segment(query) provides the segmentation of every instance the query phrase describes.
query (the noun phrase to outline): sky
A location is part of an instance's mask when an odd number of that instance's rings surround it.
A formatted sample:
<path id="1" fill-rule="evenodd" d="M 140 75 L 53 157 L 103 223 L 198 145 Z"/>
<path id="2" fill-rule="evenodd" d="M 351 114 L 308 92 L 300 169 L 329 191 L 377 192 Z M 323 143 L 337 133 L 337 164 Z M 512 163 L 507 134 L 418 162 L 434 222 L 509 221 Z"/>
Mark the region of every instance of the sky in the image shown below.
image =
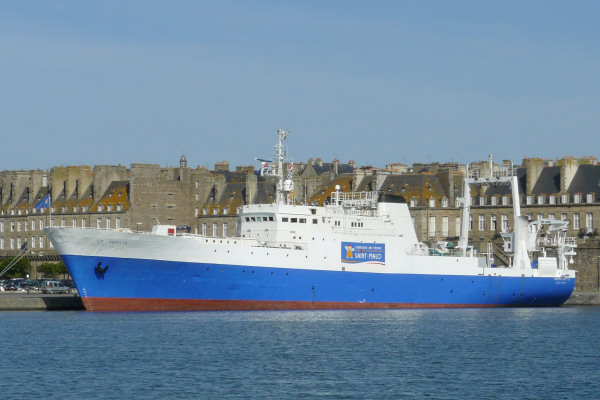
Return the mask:
<path id="1" fill-rule="evenodd" d="M 280 125 L 289 130 L 288 155 L 298 163 L 315 158 L 383 167 L 390 163 L 485 161 L 491 152 L 496 160 L 511 160 L 519 164 L 523 157 L 600 156 L 600 1 L 199 1 L 0 1 L 0 170 L 45 169 L 61 165 L 126 165 L 143 162 L 175 167 L 184 153 L 190 167 L 213 167 L 215 162 L 228 160 L 231 167 L 256 164 L 254 157 L 270 158 Z"/>

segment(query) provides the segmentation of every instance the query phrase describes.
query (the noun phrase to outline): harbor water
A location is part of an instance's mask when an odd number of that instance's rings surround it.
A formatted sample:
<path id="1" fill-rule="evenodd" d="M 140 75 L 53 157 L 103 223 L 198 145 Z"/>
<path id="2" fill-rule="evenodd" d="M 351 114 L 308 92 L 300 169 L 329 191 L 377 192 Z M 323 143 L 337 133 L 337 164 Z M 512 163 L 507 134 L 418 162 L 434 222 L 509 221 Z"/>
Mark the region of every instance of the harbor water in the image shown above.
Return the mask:
<path id="1" fill-rule="evenodd" d="M 596 398 L 600 392 L 600 307 L 567 307 L 558 308 L 422 310 L 219 312 L 123 313 L 93 313 L 78 311 L 44 312 L 0 312 L 0 336 L 3 351 L 0 366 L 0 385 L 3 399 L 59 398 L 100 399 L 420 399 L 551 399 Z"/>

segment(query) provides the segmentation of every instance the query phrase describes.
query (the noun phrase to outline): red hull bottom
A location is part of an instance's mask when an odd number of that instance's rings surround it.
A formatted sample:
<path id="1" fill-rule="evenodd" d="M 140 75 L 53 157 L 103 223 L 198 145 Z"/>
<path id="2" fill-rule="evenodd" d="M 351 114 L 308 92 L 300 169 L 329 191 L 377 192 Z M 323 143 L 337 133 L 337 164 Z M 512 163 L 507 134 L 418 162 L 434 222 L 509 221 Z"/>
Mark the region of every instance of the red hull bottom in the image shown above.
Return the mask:
<path id="1" fill-rule="evenodd" d="M 314 302 L 292 301 L 269 301 L 225 300 L 174 299 L 132 298 L 111 298 L 83 297 L 82 301 L 87 311 L 208 311 L 233 310 L 317 310 L 340 309 L 404 309 L 427 308 L 475 308 L 506 307 L 506 305 L 480 304 L 439 304 L 417 303 L 369 303 L 347 302 Z"/>

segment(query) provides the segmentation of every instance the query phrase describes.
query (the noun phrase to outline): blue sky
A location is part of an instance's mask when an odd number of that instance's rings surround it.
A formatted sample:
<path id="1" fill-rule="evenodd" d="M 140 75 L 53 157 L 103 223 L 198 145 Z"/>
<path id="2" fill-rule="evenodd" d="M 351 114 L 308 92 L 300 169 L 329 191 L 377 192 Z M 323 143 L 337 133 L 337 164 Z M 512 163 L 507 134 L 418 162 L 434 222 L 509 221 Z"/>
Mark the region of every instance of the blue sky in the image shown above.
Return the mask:
<path id="1" fill-rule="evenodd" d="M 487 159 L 488 154 L 518 162 L 524 157 L 600 156 L 600 2 L 579 1 L 102 1 L 0 1 L 0 123 L 2 156 L 0 170 L 47 168 L 57 165 L 155 163 L 165 166 L 176 165 L 183 152 L 191 166 L 213 166 L 216 161 L 228 160 L 232 166 L 253 164 L 253 157 L 270 157 L 279 125 L 290 130 L 289 155 L 298 162 L 313 158 L 349 160 L 381 167 L 390 162 L 471 161 Z"/>

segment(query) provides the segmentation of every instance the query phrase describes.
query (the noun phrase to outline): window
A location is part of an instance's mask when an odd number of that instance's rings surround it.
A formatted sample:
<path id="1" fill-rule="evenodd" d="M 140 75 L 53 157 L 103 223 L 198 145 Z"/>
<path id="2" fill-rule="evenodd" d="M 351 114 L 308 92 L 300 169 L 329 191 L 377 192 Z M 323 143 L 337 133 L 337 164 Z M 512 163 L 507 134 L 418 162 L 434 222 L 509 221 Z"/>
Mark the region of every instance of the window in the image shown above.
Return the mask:
<path id="1" fill-rule="evenodd" d="M 41 219 L 39 221 L 39 226 L 40 230 L 43 230 L 44 228 L 44 221 L 45 220 Z"/>
<path id="2" fill-rule="evenodd" d="M 0 221 L 0 232 L 4 232 L 5 228 L 5 224 L 3 220 L 1 223 Z"/>
<path id="3" fill-rule="evenodd" d="M 199 201 L 199 193 L 195 193 L 195 200 L 198 201 Z"/>
<path id="4" fill-rule="evenodd" d="M 429 207 L 431 208 L 435 207 L 435 199 L 431 198 L 429 200 Z"/>
<path id="5" fill-rule="evenodd" d="M 195 215 L 196 217 L 199 216 L 199 207 L 196 207 L 195 210 Z"/>
<path id="6" fill-rule="evenodd" d="M 578 204 L 580 203 L 581 199 L 581 195 L 579 194 L 575 194 L 573 197 L 573 203 Z"/>
<path id="7" fill-rule="evenodd" d="M 227 237 L 228 235 L 228 225 L 227 223 L 223 223 L 222 227 L 223 237 Z"/>
<path id="8" fill-rule="evenodd" d="M 203 236 L 207 236 L 207 223 L 202 223 L 201 229 L 201 233 Z"/>
<path id="9" fill-rule="evenodd" d="M 31 222 L 31 230 L 34 231 L 36 226 L 36 224 L 35 219 L 32 219 Z"/>
<path id="10" fill-rule="evenodd" d="M 555 219 L 555 215 L 554 213 L 550 213 L 548 217 L 550 219 Z"/>
<path id="11" fill-rule="evenodd" d="M 13 249 L 15 248 L 15 245 L 14 238 L 11 237 L 10 240 L 10 248 Z"/>
<path id="12" fill-rule="evenodd" d="M 282 217 L 282 222 L 288 222 L 289 221 L 288 217 Z"/>
<path id="13" fill-rule="evenodd" d="M 102 222 L 101 218 L 97 218 L 97 221 L 96 228 L 101 228 L 101 224 Z"/>
<path id="14" fill-rule="evenodd" d="M 564 221 L 568 221 L 568 217 L 567 213 L 561 213 L 561 220 Z"/>
<path id="15" fill-rule="evenodd" d="M 458 236 L 460 235 L 461 229 L 461 219 L 460 217 L 456 217 L 455 220 L 455 235 Z"/>
<path id="16" fill-rule="evenodd" d="M 115 228 L 120 229 L 121 227 L 121 219 L 120 217 L 116 217 L 115 222 Z"/>
<path id="17" fill-rule="evenodd" d="M 497 229 L 497 219 L 496 215 L 491 215 L 490 218 L 490 230 L 492 231 L 496 231 Z"/>
<path id="18" fill-rule="evenodd" d="M 17 248 L 20 249 L 22 244 L 21 238 L 19 238 L 21 237 L 17 238 Z"/>
<path id="19" fill-rule="evenodd" d="M 291 218 L 290 221 L 292 223 L 296 223 L 298 222 L 298 218 Z"/>
<path id="20" fill-rule="evenodd" d="M 98 212 L 102 212 L 103 210 L 103 205 L 99 204 L 101 205 L 98 205 Z"/>
<path id="21" fill-rule="evenodd" d="M 63 229 L 66 225 L 66 221 L 63 217 L 61 220 L 61 227 L 63 227 Z"/>
<path id="22" fill-rule="evenodd" d="M 506 214 L 502 214 L 501 217 L 501 231 L 504 232 L 508 232 L 508 215 Z"/>
<path id="23" fill-rule="evenodd" d="M 36 248 L 36 237 L 31 237 L 31 248 Z"/>
<path id="24" fill-rule="evenodd" d="M 485 216 L 483 215 L 479 215 L 478 217 L 479 231 L 484 231 L 485 229 Z"/>
<path id="25" fill-rule="evenodd" d="M 300 218 L 299 221 L 299 223 L 306 223 L 306 218 Z"/>
<path id="26" fill-rule="evenodd" d="M 10 226 L 11 224 L 11 228 L 10 231 L 13 232 L 15 231 L 15 222 L 13 221 L 11 221 Z"/>
<path id="27" fill-rule="evenodd" d="M 78 219 L 74 218 L 72 220 L 72 226 L 73 228 L 77 227 L 77 220 Z"/>
<path id="28" fill-rule="evenodd" d="M 482 195 L 479 199 L 479 205 L 481 206 L 485 206 L 485 199 Z"/>
<path id="29" fill-rule="evenodd" d="M 17 232 L 20 232 L 21 230 L 21 221 L 18 221 L 17 224 Z"/>
<path id="30" fill-rule="evenodd" d="M 526 204 L 528 205 L 532 205 L 533 201 L 533 200 L 532 196 L 527 196 L 526 199 Z"/>
<path id="31" fill-rule="evenodd" d="M 122 211 L 123 207 L 122 204 L 118 203 L 120 204 L 117 204 L 117 211 Z"/>
<path id="32" fill-rule="evenodd" d="M 576 212 L 573 216 L 573 228 L 576 229 L 580 229 L 580 215 L 577 213 Z"/>
<path id="33" fill-rule="evenodd" d="M 594 197 L 592 193 L 590 193 L 586 195 L 586 203 L 593 203 L 594 199 L 592 198 Z"/>
<path id="34" fill-rule="evenodd" d="M 443 216 L 442 219 L 442 236 L 444 237 L 448 237 L 449 235 L 449 219 L 447 216 Z"/>
<path id="35" fill-rule="evenodd" d="M 586 212 L 586 231 L 587 229 L 590 233 L 593 229 L 593 214 L 588 212 L 587 214 Z"/>
<path id="36" fill-rule="evenodd" d="M 436 235 L 436 217 L 434 216 L 430 216 L 429 219 L 429 236 L 431 237 L 435 237 Z"/>
<path id="37" fill-rule="evenodd" d="M 415 207 L 417 203 L 417 200 L 415 198 L 411 198 L 410 203 L 410 207 Z"/>
<path id="38" fill-rule="evenodd" d="M 50 220 L 50 227 L 54 227 L 54 220 L 52 217 Z"/>
<path id="39" fill-rule="evenodd" d="M 108 206 L 107 204 L 107 211 L 111 212 L 113 210 L 113 206 L 109 204 Z"/>
<path id="40" fill-rule="evenodd" d="M 40 236 L 39 239 L 39 248 L 45 248 L 45 241 L 43 236 Z"/>
<path id="41" fill-rule="evenodd" d="M 472 231 L 473 229 L 473 216 L 471 215 L 469 215 L 469 231 Z"/>
<path id="42" fill-rule="evenodd" d="M 81 222 L 81 226 L 82 228 L 86 228 L 86 219 L 84 218 L 82 218 Z"/>
<path id="43" fill-rule="evenodd" d="M 556 196 L 553 195 L 549 197 L 549 204 L 554 205 L 556 204 Z"/>
<path id="44" fill-rule="evenodd" d="M 111 218 L 106 218 L 106 228 L 109 229 L 111 228 Z"/>
<path id="45" fill-rule="evenodd" d="M 212 228 L 212 236 L 214 237 L 218 236 L 218 225 L 217 223 L 213 223 Z"/>
<path id="46" fill-rule="evenodd" d="M 491 204 L 492 206 L 496 206 L 497 204 L 497 198 L 498 197 L 495 196 L 491 197 Z"/>
<path id="47" fill-rule="evenodd" d="M 447 198 L 443 198 L 441 202 L 442 207 L 448 207 L 449 203 L 449 200 Z"/>
<path id="48" fill-rule="evenodd" d="M 415 217 L 411 217 L 412 223 L 416 230 L 416 221 Z"/>
<path id="49" fill-rule="evenodd" d="M 539 205 L 541 205 L 545 204 L 545 197 L 540 195 L 537 200 Z"/>
<path id="50" fill-rule="evenodd" d="M 4 242 L 4 238 L 0 238 L 0 250 L 4 250 L 5 246 Z"/>

